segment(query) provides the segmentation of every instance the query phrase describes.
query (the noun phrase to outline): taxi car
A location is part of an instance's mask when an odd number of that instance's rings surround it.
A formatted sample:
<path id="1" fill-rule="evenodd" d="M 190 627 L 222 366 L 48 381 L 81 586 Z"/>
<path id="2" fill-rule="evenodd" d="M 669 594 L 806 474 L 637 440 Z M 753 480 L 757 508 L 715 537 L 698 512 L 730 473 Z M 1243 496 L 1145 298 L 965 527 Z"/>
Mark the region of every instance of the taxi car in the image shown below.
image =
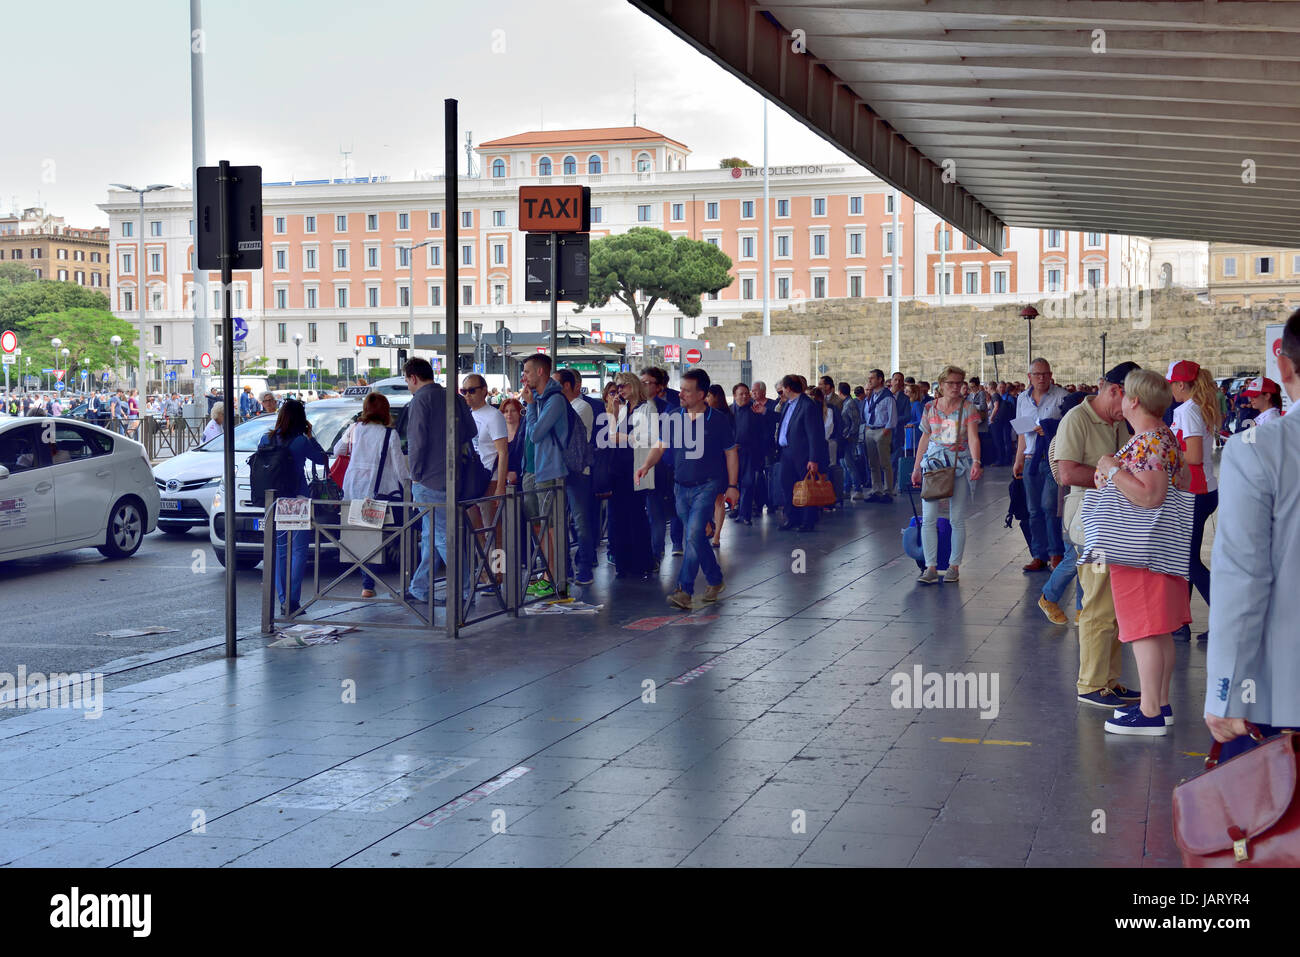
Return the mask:
<path id="1" fill-rule="evenodd" d="M 127 558 L 137 551 L 145 535 L 158 525 L 159 499 L 144 445 L 86 422 L 38 416 L 0 420 L 0 561 L 32 557 L 92 546 L 111 559 Z"/>

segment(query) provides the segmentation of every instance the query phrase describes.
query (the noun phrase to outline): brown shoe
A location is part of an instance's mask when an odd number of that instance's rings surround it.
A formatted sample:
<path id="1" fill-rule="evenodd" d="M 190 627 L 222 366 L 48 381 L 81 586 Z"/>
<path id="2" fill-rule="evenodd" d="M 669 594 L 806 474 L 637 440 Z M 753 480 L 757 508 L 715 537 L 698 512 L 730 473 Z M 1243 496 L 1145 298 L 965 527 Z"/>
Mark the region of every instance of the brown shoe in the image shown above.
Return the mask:
<path id="1" fill-rule="evenodd" d="M 1044 570 L 1048 568 L 1048 564 L 1039 559 L 1036 558 L 1022 568 L 1024 572 L 1036 572 Z"/>
<path id="2" fill-rule="evenodd" d="M 1038 606 L 1053 624 L 1063 625 L 1068 623 L 1068 619 L 1064 612 L 1057 603 L 1052 602 L 1041 595 L 1038 601 Z"/>
<path id="3" fill-rule="evenodd" d="M 703 601 L 708 602 L 715 602 L 718 598 L 725 588 L 725 583 L 720 583 L 715 586 L 711 585 L 707 587 L 703 595 Z"/>
<path id="4" fill-rule="evenodd" d="M 692 606 L 692 596 L 686 593 L 679 588 L 667 597 L 668 603 L 683 610 L 691 610 Z"/>
<path id="5" fill-rule="evenodd" d="M 1049 564 L 1050 569 L 1055 570 L 1059 565 L 1063 559 L 1063 556 L 1059 555 L 1052 555 Z"/>

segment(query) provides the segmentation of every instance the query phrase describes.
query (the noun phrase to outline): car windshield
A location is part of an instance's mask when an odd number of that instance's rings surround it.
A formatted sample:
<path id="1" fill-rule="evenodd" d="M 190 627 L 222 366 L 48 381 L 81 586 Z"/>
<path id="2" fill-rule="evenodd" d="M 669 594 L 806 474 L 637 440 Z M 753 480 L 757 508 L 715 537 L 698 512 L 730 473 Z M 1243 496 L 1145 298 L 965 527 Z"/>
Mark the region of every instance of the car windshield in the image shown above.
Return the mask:
<path id="1" fill-rule="evenodd" d="M 360 410 L 361 404 L 330 408 L 321 408 L 312 403 L 307 405 L 306 413 L 314 435 L 325 450 L 330 452 L 345 428 Z M 256 450 L 263 436 L 274 427 L 276 416 L 267 414 L 242 423 L 235 428 L 235 451 L 240 452 L 252 452 Z M 224 451 L 224 433 L 196 447 L 196 451 L 219 453 Z"/>

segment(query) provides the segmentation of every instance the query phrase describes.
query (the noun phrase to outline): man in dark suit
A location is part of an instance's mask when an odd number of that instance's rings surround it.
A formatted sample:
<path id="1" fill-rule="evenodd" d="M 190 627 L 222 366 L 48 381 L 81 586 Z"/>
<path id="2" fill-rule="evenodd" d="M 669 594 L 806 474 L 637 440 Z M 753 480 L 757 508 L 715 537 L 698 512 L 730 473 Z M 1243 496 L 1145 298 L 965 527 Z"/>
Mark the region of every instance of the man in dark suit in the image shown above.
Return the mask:
<path id="1" fill-rule="evenodd" d="M 780 454 L 781 489 L 787 508 L 785 521 L 780 527 L 787 530 L 813 531 L 820 509 L 814 507 L 796 508 L 790 505 L 794 484 L 805 477 L 810 467 L 815 466 L 824 475 L 829 475 L 829 451 L 825 433 L 824 421 L 819 407 L 804 394 L 805 388 L 800 376 L 788 375 L 781 381 L 785 403 L 777 421 L 776 438 Z"/>

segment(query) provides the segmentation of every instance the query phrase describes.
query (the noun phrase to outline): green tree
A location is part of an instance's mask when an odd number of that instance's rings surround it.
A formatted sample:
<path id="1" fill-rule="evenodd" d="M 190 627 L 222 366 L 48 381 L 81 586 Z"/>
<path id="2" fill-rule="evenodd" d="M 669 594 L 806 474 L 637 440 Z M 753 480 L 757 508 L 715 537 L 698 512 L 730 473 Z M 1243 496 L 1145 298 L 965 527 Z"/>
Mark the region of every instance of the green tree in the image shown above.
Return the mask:
<path id="1" fill-rule="evenodd" d="M 650 312 L 660 300 L 666 300 L 686 316 L 695 317 L 702 313 L 701 294 L 720 290 L 731 284 L 731 259 L 714 245 L 684 237 L 673 238 L 666 231 L 645 227 L 634 227 L 625 233 L 603 237 L 591 243 L 589 300 L 577 308 L 605 306 L 612 297 L 624 304 L 632 313 L 637 335 L 645 336 Z M 638 292 L 645 294 L 646 302 L 637 302 Z"/>
<path id="2" fill-rule="evenodd" d="M 34 271 L 22 263 L 16 262 L 0 262 L 0 290 L 9 285 L 37 281 L 37 277 Z"/>
<path id="3" fill-rule="evenodd" d="M 102 293 L 70 283 L 50 280 L 38 280 L 12 284 L 0 284 L 0 327 L 11 329 L 20 334 L 30 321 L 37 316 L 80 308 L 108 312 L 111 307 L 108 297 Z"/>
<path id="4" fill-rule="evenodd" d="M 719 168 L 748 168 L 752 166 L 749 162 L 739 157 L 729 157 L 721 160 L 719 164 Z"/>
<path id="5" fill-rule="evenodd" d="M 67 364 L 60 355 L 56 366 L 79 376 L 80 369 L 84 367 L 96 374 L 114 370 L 114 350 L 110 339 L 115 335 L 120 336 L 123 342 L 118 348 L 119 371 L 135 365 L 137 332 L 131 323 L 116 317 L 106 310 L 78 307 L 63 311 L 43 313 L 30 317 L 17 330 L 24 358 L 31 356 L 33 369 L 56 368 L 54 351 L 50 341 L 57 337 L 70 352 Z"/>

